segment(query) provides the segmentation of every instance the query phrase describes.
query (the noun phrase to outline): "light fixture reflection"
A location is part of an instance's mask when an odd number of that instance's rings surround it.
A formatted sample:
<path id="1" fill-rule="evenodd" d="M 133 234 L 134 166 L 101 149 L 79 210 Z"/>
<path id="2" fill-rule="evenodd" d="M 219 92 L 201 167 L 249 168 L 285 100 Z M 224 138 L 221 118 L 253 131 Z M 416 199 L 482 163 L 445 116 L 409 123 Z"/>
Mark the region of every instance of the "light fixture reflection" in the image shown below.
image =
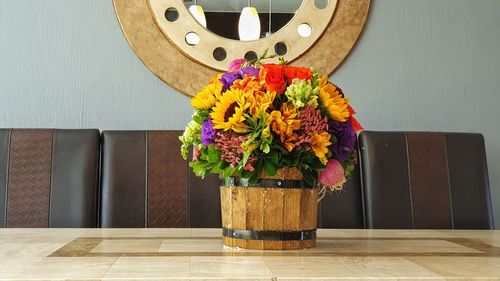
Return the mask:
<path id="1" fill-rule="evenodd" d="M 312 33 L 312 29 L 310 25 L 304 23 L 299 25 L 297 30 L 299 35 L 302 37 L 307 38 L 305 37 L 310 37 Z"/>
<path id="2" fill-rule="evenodd" d="M 190 6 L 189 9 L 190 12 L 199 24 L 206 28 L 207 25 L 206 20 L 206 19 L 203 8 L 199 5 L 198 6 L 196 1 L 195 0 L 195 4 Z"/>
<path id="3" fill-rule="evenodd" d="M 257 11 L 255 7 L 250 7 L 250 0 L 248 7 L 243 8 L 240 16 L 239 21 L 238 27 L 239 37 L 241 41 L 247 41 L 256 40 L 260 38 L 261 28 L 260 19 Z"/>
<path id="4" fill-rule="evenodd" d="M 186 43 L 191 46 L 195 46 L 196 45 L 200 42 L 200 38 L 197 33 L 192 32 L 190 32 L 186 34 L 185 39 Z"/>

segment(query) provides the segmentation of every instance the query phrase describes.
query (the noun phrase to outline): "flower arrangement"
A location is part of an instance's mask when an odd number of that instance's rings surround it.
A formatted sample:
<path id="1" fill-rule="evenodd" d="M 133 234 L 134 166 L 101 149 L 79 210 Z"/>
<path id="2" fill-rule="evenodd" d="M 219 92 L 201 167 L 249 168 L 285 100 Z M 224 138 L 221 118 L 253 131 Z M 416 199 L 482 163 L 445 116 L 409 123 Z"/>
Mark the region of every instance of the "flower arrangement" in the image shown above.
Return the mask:
<path id="1" fill-rule="evenodd" d="M 225 177 L 234 176 L 248 178 L 250 183 L 256 183 L 263 172 L 270 176 L 276 175 L 278 169 L 290 167 L 298 168 L 306 182 L 312 185 L 318 184 L 329 189 L 340 189 L 356 163 L 356 151 L 355 146 L 356 132 L 363 129 L 354 117 L 355 112 L 340 88 L 328 81 L 326 76 L 321 77 L 314 69 L 290 66 L 281 59 L 279 64 L 262 64 L 265 54 L 253 62 L 240 59 L 233 61 L 229 66 L 228 72 L 218 74 L 211 82 L 190 101 L 195 110 L 191 120 L 181 137 L 183 158 L 187 160 L 189 147 L 193 146 L 193 160 L 190 165 L 197 176 L 203 177 L 208 173 L 217 173 Z"/>

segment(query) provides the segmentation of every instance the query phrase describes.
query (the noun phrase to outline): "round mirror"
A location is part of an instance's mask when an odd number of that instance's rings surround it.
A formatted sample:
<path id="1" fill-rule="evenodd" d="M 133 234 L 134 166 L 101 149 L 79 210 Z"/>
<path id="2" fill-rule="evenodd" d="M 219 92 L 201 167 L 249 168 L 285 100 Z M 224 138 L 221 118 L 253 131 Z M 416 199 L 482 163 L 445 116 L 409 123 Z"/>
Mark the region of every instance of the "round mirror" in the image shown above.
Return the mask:
<path id="1" fill-rule="evenodd" d="M 278 31 L 291 21 L 295 14 L 302 4 L 303 0 L 255 0 L 251 1 L 243 0 L 185 0 L 184 2 L 186 7 L 199 24 L 205 27 L 210 31 L 222 37 L 229 39 L 246 41 L 255 40 L 270 36 Z M 322 8 L 326 7 L 326 3 L 322 3 Z"/>

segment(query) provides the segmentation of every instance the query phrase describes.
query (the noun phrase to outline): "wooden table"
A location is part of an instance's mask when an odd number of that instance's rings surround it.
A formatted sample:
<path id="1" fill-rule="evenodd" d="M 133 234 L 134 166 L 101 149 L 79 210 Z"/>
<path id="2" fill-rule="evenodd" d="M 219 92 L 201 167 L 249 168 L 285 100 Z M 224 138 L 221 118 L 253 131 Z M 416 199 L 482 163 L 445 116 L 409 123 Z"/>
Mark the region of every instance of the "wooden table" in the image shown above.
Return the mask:
<path id="1" fill-rule="evenodd" d="M 113 279 L 117 280 L 210 279 L 214 280 L 233 279 L 262 280 L 323 280 L 376 278 L 380 279 L 397 277 L 414 279 L 423 278 L 430 280 L 483 278 L 500 280 L 500 231 L 441 231 L 419 230 L 318 230 L 318 243 L 316 248 L 296 251 L 265 251 L 224 248 L 221 242 L 221 229 L 1 229 L 0 234 L 0 279 L 17 280 L 45 279 L 56 280 L 67 279 L 104 280 Z"/>

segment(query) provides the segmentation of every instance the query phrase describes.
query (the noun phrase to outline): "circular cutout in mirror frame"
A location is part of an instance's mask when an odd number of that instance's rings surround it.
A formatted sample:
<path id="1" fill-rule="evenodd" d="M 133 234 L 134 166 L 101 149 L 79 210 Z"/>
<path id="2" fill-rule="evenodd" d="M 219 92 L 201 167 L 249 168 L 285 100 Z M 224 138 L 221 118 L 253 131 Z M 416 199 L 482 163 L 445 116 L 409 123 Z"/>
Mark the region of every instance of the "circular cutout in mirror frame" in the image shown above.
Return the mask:
<path id="1" fill-rule="evenodd" d="M 289 23 L 277 32 L 269 37 L 255 41 L 245 42 L 224 38 L 214 34 L 200 26 L 184 7 L 178 8 L 179 18 L 174 22 L 168 22 L 165 18 L 165 11 L 169 8 L 184 5 L 183 0 L 113 0 L 114 8 L 124 35 L 136 54 L 153 73 L 173 88 L 188 96 L 193 96 L 204 87 L 213 76 L 220 70 L 224 70 L 232 59 L 242 57 L 251 50 L 259 53 L 260 49 L 254 50 L 247 47 L 257 43 L 262 46 L 265 40 L 268 44 L 267 48 L 270 53 L 274 53 L 274 44 L 283 41 L 289 49 L 284 57 L 293 65 L 314 67 L 321 73 L 331 74 L 346 58 L 354 46 L 362 31 L 367 18 L 370 7 L 370 0 L 329 0 L 329 6 L 333 17 L 324 17 L 317 25 L 325 27 L 309 38 L 301 38 L 297 32 L 297 26 L 306 22 L 303 17 L 311 18 L 315 16 L 311 11 L 310 7 L 315 7 L 313 0 L 306 0 Z M 200 43 L 194 46 L 175 42 L 171 37 L 178 33 L 184 43 L 186 32 L 169 32 L 169 24 L 182 24 L 194 22 L 189 31 L 194 31 L 200 35 Z M 215 60 L 213 56 L 214 49 L 220 47 L 227 50 L 227 57 L 221 61 Z M 201 59 L 195 54 L 208 53 L 207 60 Z M 241 49 L 242 54 L 234 54 L 230 52 L 236 47 Z M 303 48 L 299 53 L 293 53 L 294 46 Z M 207 37 L 212 40 L 210 45 L 203 45 Z M 308 44 L 297 43 L 297 40 L 310 40 Z M 312 24 L 313 30 L 317 28 Z M 161 6 L 152 5 L 156 3 Z"/>

